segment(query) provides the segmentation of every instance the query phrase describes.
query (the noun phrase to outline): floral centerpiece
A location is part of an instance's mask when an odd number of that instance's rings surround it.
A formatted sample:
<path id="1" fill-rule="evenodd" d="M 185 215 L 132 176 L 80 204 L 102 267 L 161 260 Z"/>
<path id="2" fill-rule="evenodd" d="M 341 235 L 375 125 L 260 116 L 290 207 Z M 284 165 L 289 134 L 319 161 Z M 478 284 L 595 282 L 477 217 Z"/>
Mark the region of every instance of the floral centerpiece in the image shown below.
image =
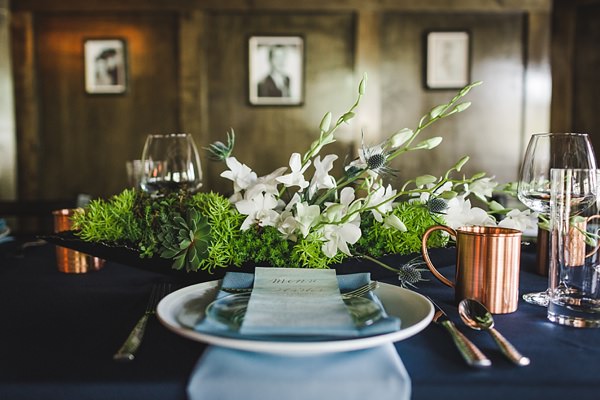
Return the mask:
<path id="1" fill-rule="evenodd" d="M 384 176 L 395 174 L 389 162 L 405 153 L 433 149 L 443 141 L 440 136 L 417 142 L 418 135 L 435 122 L 468 109 L 471 103 L 461 101 L 480 81 L 466 86 L 447 103 L 436 106 L 423 116 L 415 129 L 404 128 L 392 134 L 384 142 L 370 146 L 363 145 L 355 159 L 344 166 L 344 174 L 337 178 L 329 174 L 338 156 L 333 154 L 321 155 L 323 148 L 336 141 L 335 131 L 353 118 L 366 88 L 366 75 L 360 82 L 356 102 L 334 122 L 329 111 L 321 120 L 318 137 L 304 154 L 292 153 L 288 166 L 279 168 L 267 175 L 260 176 L 233 156 L 235 137 L 233 130 L 228 133 L 227 143 L 217 142 L 207 147 L 212 159 L 225 162 L 227 169 L 220 176 L 233 182 L 233 195 L 227 198 L 217 193 L 189 193 L 182 191 L 153 197 L 138 190 L 128 189 L 108 200 L 96 199 L 74 217 L 74 227 L 82 240 L 129 244 L 139 250 L 141 258 L 156 255 L 173 260 L 173 268 L 191 271 L 237 266 L 250 262 L 282 267 L 327 268 L 349 257 L 360 257 L 397 272 L 403 284 L 412 284 L 421 279 L 418 260 L 395 268 L 380 261 L 381 256 L 388 254 L 409 254 L 419 252 L 423 232 L 432 225 L 443 224 L 453 227 L 464 225 L 496 225 L 503 226 L 524 229 L 535 222 L 535 216 L 528 211 L 509 210 L 491 199 L 494 191 L 511 192 L 511 185 L 501 187 L 483 172 L 469 177 L 459 174 L 470 157 L 462 157 L 441 176 L 423 175 L 407 181 L 397 188 L 384 184 Z M 428 242 L 431 247 L 445 246 L 450 238 L 438 231 Z M 476 198 L 486 209 L 472 206 L 471 198 Z"/>

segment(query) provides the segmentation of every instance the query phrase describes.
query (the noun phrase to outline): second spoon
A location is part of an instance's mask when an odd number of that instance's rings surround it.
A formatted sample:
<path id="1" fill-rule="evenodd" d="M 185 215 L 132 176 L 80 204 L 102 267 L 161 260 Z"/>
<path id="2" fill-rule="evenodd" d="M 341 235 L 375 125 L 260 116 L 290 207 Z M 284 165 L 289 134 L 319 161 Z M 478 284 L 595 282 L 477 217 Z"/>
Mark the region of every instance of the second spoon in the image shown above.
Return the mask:
<path id="1" fill-rule="evenodd" d="M 520 366 L 526 366 L 530 364 L 530 359 L 524 356 L 501 335 L 498 331 L 494 329 L 494 321 L 492 315 L 484 305 L 473 299 L 463 299 L 459 305 L 459 313 L 461 318 L 466 325 L 477 330 L 484 330 L 488 331 L 499 346 L 501 350 L 511 361 Z"/>

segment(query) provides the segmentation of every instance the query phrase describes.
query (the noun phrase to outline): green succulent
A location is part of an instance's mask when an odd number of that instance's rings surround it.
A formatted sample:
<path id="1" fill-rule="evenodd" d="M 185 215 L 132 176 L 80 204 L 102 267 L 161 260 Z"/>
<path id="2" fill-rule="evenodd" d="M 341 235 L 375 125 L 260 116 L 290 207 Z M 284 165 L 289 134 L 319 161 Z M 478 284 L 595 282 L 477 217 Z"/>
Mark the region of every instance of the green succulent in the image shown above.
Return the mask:
<path id="1" fill-rule="evenodd" d="M 160 216 L 161 222 L 161 226 L 157 237 L 160 244 L 160 257 L 174 260 L 172 268 L 179 270 L 184 268 L 189 271 L 196 269 L 201 260 L 207 257 L 211 239 L 211 229 L 207 219 L 196 210 L 192 208 L 188 208 L 185 219 L 180 213 L 176 212 L 169 215 L 164 214 Z"/>

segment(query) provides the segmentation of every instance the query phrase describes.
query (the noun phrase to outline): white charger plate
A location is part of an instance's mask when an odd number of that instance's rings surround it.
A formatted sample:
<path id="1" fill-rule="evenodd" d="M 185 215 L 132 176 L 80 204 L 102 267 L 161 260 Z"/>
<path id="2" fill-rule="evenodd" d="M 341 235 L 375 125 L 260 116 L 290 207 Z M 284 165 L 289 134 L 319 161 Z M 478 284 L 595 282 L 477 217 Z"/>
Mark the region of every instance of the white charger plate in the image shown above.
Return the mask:
<path id="1" fill-rule="evenodd" d="M 353 338 L 336 339 L 317 341 L 294 341 L 293 339 L 280 341 L 266 340 L 256 340 L 233 338 L 198 332 L 193 329 L 194 324 L 204 317 L 204 310 L 215 298 L 220 285 L 220 281 L 210 281 L 186 287 L 171 293 L 160 301 L 157 308 L 157 316 L 161 323 L 174 332 L 186 338 L 214 345 L 248 351 L 272 353 L 291 355 L 304 355 L 348 351 L 374 347 L 382 344 L 404 340 L 416 334 L 425 328 L 431 322 L 434 312 L 433 306 L 427 298 L 413 291 L 389 284 L 381 283 L 375 292 L 383 304 L 388 314 L 401 319 L 401 329 L 389 333 Z"/>

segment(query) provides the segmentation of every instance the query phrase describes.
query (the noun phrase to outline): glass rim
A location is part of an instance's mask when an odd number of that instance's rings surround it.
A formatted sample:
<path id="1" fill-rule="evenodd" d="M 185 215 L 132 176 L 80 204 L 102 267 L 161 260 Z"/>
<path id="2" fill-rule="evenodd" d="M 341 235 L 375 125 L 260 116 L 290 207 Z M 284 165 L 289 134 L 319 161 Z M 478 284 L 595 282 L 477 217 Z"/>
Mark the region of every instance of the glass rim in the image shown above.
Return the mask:
<path id="1" fill-rule="evenodd" d="M 154 134 L 148 134 L 147 137 L 156 138 L 160 138 L 179 137 L 187 137 L 192 135 L 188 133 L 174 133 L 164 134 L 156 133 Z"/>
<path id="2" fill-rule="evenodd" d="M 600 168 L 557 168 L 553 167 L 549 169 L 552 175 L 553 171 L 571 171 L 575 172 L 586 171 L 591 171 L 600 172 Z"/>
<path id="3" fill-rule="evenodd" d="M 550 132 L 546 133 L 535 133 L 531 135 L 534 136 L 539 137 L 544 136 L 589 136 L 589 134 L 588 133 L 570 132 Z"/>

